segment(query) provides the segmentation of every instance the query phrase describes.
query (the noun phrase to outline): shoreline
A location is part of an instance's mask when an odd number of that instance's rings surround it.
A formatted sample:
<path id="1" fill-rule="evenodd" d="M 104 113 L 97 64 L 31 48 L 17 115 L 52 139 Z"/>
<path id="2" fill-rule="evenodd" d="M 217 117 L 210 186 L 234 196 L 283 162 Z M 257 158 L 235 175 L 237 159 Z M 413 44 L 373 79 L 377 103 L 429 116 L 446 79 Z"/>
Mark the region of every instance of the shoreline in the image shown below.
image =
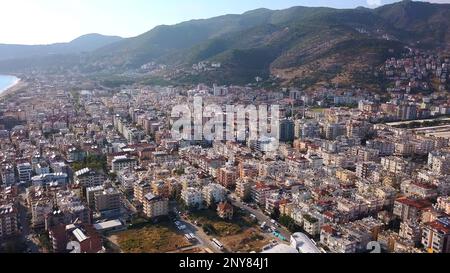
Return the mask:
<path id="1" fill-rule="evenodd" d="M 0 90 L 0 93 L 2 93 L 13 87 L 18 84 L 21 80 L 21 79 L 15 76 L 11 76 L 11 77 L 15 77 L 16 79 L 15 81 L 8 86 L 6 87 L 2 90 Z M 8 76 L 7 74 L 6 76 Z"/>
<path id="2" fill-rule="evenodd" d="M 6 96 L 14 94 L 16 92 L 27 85 L 26 84 L 21 78 L 16 77 L 17 79 L 10 85 L 0 92 L 0 98 L 4 98 Z"/>

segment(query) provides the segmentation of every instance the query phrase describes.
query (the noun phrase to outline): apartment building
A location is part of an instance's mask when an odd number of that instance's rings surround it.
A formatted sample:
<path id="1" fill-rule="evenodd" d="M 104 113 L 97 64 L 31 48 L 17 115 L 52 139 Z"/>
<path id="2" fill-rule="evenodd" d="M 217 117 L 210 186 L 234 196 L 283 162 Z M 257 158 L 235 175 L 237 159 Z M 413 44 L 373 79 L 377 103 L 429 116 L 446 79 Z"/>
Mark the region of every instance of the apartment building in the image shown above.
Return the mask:
<path id="1" fill-rule="evenodd" d="M 419 219 L 424 211 L 431 208 L 431 204 L 429 201 L 422 199 L 415 199 L 407 197 L 402 197 L 395 200 L 394 205 L 393 214 L 399 218 L 404 221 L 411 220 L 415 220 Z"/>
<path id="2" fill-rule="evenodd" d="M 241 162 L 239 165 L 239 177 L 242 178 L 253 177 L 257 175 L 258 173 L 257 169 L 254 165 L 243 163 L 245 162 Z"/>
<path id="3" fill-rule="evenodd" d="M 279 193 L 279 188 L 275 186 L 270 185 L 266 185 L 263 183 L 256 183 L 258 184 L 252 186 L 251 188 L 250 195 L 253 201 L 258 204 L 262 206 L 265 206 L 266 202 L 266 198 L 275 193 Z"/>
<path id="4" fill-rule="evenodd" d="M 320 234 L 321 226 L 321 220 L 309 214 L 304 214 L 303 217 L 303 228 L 309 235 L 314 236 Z"/>
<path id="5" fill-rule="evenodd" d="M 424 245 L 428 252 L 433 253 L 450 253 L 450 217 L 443 217 L 432 222 L 425 224 L 423 229 L 422 240 L 422 244 Z"/>
<path id="6" fill-rule="evenodd" d="M 74 176 L 74 180 L 75 184 L 77 184 L 83 187 L 93 187 L 103 185 L 105 178 L 104 174 L 96 170 L 94 170 L 89 168 L 85 168 L 75 172 Z"/>
<path id="7" fill-rule="evenodd" d="M 427 199 L 433 199 L 437 197 L 438 195 L 438 188 L 434 185 L 428 183 L 424 183 L 415 181 L 408 180 L 402 182 L 401 187 L 402 192 L 408 196 L 413 196 L 418 198 Z"/>
<path id="8" fill-rule="evenodd" d="M 450 155 L 449 153 L 435 152 L 430 152 L 428 158 L 428 164 L 434 173 L 441 175 L 450 174 Z"/>
<path id="9" fill-rule="evenodd" d="M 68 174 L 64 173 L 48 173 L 46 174 L 38 175 L 31 178 L 32 185 L 35 186 L 39 186 L 43 187 L 47 186 L 52 183 L 52 184 L 57 183 L 61 185 L 66 185 L 69 181 L 69 179 Z"/>
<path id="10" fill-rule="evenodd" d="M 210 183 L 212 184 L 207 185 L 202 189 L 202 193 L 203 199 L 206 203 L 209 206 L 222 202 L 226 200 L 226 195 L 227 191 L 224 186 L 214 183 Z"/>
<path id="11" fill-rule="evenodd" d="M 17 164 L 17 166 L 18 178 L 20 182 L 30 182 L 31 180 L 32 174 L 33 172 L 32 165 L 28 162 L 24 163 Z"/>
<path id="12" fill-rule="evenodd" d="M 331 225 L 325 225 L 321 228 L 320 241 L 321 243 L 329 248 L 331 252 L 336 253 L 356 253 L 357 251 L 358 242 L 353 238 L 349 236 L 345 236 L 346 234 L 341 233 Z"/>
<path id="13" fill-rule="evenodd" d="M 450 215 L 450 197 L 448 196 L 446 197 L 439 197 L 437 200 L 437 208 L 447 214 Z"/>
<path id="14" fill-rule="evenodd" d="M 116 156 L 112 161 L 112 172 L 117 173 L 125 169 L 129 168 L 133 168 L 137 167 L 138 162 L 136 158 L 132 157 L 129 157 L 125 155 L 123 156 Z"/>
<path id="15" fill-rule="evenodd" d="M 384 170 L 388 171 L 395 174 L 410 174 L 414 167 L 414 164 L 402 158 L 398 157 L 385 157 L 381 159 L 381 164 Z"/>
<path id="16" fill-rule="evenodd" d="M 183 189 L 181 193 L 181 198 L 184 202 L 187 207 L 192 208 L 197 208 L 202 206 L 203 204 L 203 196 L 201 191 L 197 189 L 192 187 L 188 187 L 188 188 Z"/>
<path id="17" fill-rule="evenodd" d="M 6 204 L 0 205 L 0 239 L 2 239 L 10 237 L 16 235 L 18 232 L 18 211 L 16 207 L 13 203 L 8 203 L 10 204 Z"/>
<path id="18" fill-rule="evenodd" d="M 374 162 L 360 162 L 356 164 L 356 176 L 359 178 L 363 179 L 367 179 L 371 177 L 373 172 L 375 171 L 378 165 Z"/>
<path id="19" fill-rule="evenodd" d="M 102 185 L 98 185 L 100 186 L 95 186 L 86 188 L 86 199 L 87 205 L 91 208 L 95 208 L 95 194 L 98 193 L 99 193 L 105 190 L 105 187 Z"/>
<path id="20" fill-rule="evenodd" d="M 269 196 L 266 197 L 265 207 L 265 211 L 267 214 L 271 214 L 272 213 L 277 209 L 279 209 L 279 207 L 281 199 L 281 195 L 278 193 L 274 193 Z"/>
<path id="21" fill-rule="evenodd" d="M 218 183 L 225 187 L 230 189 L 235 187 L 236 183 L 237 175 L 238 177 L 236 168 L 227 166 L 228 167 L 220 168 L 217 174 L 217 179 Z"/>
<path id="22" fill-rule="evenodd" d="M 36 174 L 37 175 L 41 175 L 50 173 L 50 167 L 48 163 L 44 161 L 42 161 L 40 162 L 34 166 L 34 171 Z"/>
<path id="23" fill-rule="evenodd" d="M 145 196 L 152 191 L 152 189 L 151 185 L 148 181 L 142 180 L 144 181 L 137 182 L 135 183 L 133 188 L 134 200 L 139 203 L 142 204 L 146 203 L 145 202 Z"/>
<path id="24" fill-rule="evenodd" d="M 145 198 L 143 205 L 143 211 L 146 216 L 146 217 L 151 218 L 168 215 L 169 211 L 169 201 L 168 199 L 161 196 L 156 196 L 151 193 L 147 193 L 149 194 L 146 194 L 144 198 Z"/>
<path id="25" fill-rule="evenodd" d="M 421 242 L 422 234 L 422 229 L 418 222 L 409 220 L 401 222 L 400 227 L 399 236 L 404 239 L 415 244 L 417 244 Z"/>
<path id="26" fill-rule="evenodd" d="M 106 189 L 103 191 L 94 193 L 95 210 L 107 216 L 116 216 L 120 214 L 121 202 L 121 193 L 115 189 L 113 188 L 108 188 L 110 189 Z"/>
<path id="27" fill-rule="evenodd" d="M 249 179 L 238 179 L 236 182 L 236 186 L 235 193 L 238 198 L 242 201 L 242 200 L 246 200 L 251 197 L 250 196 L 251 191 L 252 183 Z"/>
<path id="28" fill-rule="evenodd" d="M 10 186 L 15 184 L 16 182 L 15 172 L 14 168 L 12 164 L 3 164 L 0 168 L 1 181 L 4 186 Z"/>
<path id="29" fill-rule="evenodd" d="M 30 207 L 31 213 L 31 224 L 33 228 L 38 228 L 43 227 L 45 223 L 45 219 L 46 215 L 52 212 L 54 207 L 54 198 L 50 195 L 41 192 L 37 192 L 29 197 L 28 203 Z"/>

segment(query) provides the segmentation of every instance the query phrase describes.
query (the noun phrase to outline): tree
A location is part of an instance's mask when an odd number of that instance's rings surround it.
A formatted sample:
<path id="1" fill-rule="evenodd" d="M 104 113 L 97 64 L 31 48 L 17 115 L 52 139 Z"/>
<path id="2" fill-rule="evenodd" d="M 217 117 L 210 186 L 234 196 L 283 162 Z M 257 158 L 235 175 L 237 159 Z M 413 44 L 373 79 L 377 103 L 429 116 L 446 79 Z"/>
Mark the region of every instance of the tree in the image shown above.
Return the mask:
<path id="1" fill-rule="evenodd" d="M 185 174 L 185 169 L 181 167 L 179 168 L 174 171 L 176 175 L 181 176 Z"/>
<path id="2" fill-rule="evenodd" d="M 291 232 L 297 232 L 302 230 L 302 228 L 298 225 L 297 224 L 294 219 L 287 215 L 282 215 L 279 220 L 279 223 L 285 227 Z"/>
<path id="3" fill-rule="evenodd" d="M 280 212 L 279 208 L 275 208 L 273 212 L 271 213 L 270 217 L 273 219 L 278 221 L 280 217 Z"/>

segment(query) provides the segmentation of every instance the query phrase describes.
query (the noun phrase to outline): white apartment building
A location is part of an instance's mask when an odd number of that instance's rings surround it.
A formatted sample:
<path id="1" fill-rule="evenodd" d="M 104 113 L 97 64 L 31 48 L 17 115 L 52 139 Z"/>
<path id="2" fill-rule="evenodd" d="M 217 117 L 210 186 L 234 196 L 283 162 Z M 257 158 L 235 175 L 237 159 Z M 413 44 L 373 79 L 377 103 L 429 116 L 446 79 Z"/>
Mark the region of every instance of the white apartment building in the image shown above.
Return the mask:
<path id="1" fill-rule="evenodd" d="M 136 158 L 132 157 L 124 156 L 116 156 L 112 161 L 112 172 L 116 173 L 121 171 L 127 168 L 132 168 L 137 167 L 138 162 L 137 162 Z"/>
<path id="2" fill-rule="evenodd" d="M 191 207 L 198 207 L 202 206 L 203 202 L 203 198 L 202 193 L 200 190 L 190 187 L 187 188 L 182 190 L 181 195 L 181 197 L 184 202 L 186 206 Z"/>
<path id="3" fill-rule="evenodd" d="M 31 164 L 27 162 L 25 163 L 23 163 L 17 164 L 18 178 L 20 182 L 30 182 L 32 175 L 33 170 Z"/>
<path id="4" fill-rule="evenodd" d="M 226 200 L 226 191 L 225 187 L 215 183 L 211 183 L 203 188 L 202 191 L 203 200 L 207 203 L 208 206 L 222 202 Z"/>
<path id="5" fill-rule="evenodd" d="M 87 168 L 85 168 L 74 173 L 74 180 L 75 184 L 81 185 L 83 187 L 93 187 L 102 185 L 104 183 L 105 179 L 104 175 L 98 171 Z"/>

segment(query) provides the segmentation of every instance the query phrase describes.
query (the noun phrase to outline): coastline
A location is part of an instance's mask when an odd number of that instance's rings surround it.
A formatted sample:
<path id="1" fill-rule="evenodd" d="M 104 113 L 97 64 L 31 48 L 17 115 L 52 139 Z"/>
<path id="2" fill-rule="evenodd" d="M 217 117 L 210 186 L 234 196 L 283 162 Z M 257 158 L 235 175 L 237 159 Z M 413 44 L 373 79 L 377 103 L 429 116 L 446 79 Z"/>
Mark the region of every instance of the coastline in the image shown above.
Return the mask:
<path id="1" fill-rule="evenodd" d="M 0 91 L 0 98 L 2 98 L 6 96 L 14 94 L 16 92 L 26 86 L 26 83 L 19 78 L 17 78 L 12 84 L 7 87 L 2 91 Z"/>

